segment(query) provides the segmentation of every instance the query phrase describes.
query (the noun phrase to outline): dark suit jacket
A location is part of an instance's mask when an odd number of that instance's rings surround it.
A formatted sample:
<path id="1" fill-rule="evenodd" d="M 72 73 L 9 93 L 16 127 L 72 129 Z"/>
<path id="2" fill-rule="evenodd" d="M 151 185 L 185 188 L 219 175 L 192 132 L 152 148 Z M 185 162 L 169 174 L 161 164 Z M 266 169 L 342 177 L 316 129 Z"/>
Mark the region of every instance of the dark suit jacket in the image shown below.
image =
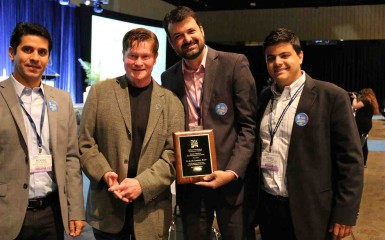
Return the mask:
<path id="1" fill-rule="evenodd" d="M 247 167 L 254 152 L 256 100 L 257 100 L 255 82 L 249 69 L 249 64 L 247 59 L 244 55 L 217 51 L 209 48 L 207 56 L 205 74 L 203 82 L 203 123 L 204 129 L 214 129 L 218 168 L 220 170 L 231 170 L 239 175 L 239 179 L 224 186 L 221 188 L 230 204 L 240 204 L 243 200 L 243 182 Z M 174 92 L 181 100 L 185 108 L 186 120 L 186 126 L 188 126 L 188 108 L 182 69 L 182 61 L 180 61 L 163 73 L 161 77 L 163 86 Z M 224 103 L 228 109 L 225 115 L 221 115 L 217 114 L 215 108 L 220 103 Z M 178 199 L 183 195 L 183 190 L 179 187 L 177 195 Z"/>
<path id="2" fill-rule="evenodd" d="M 13 83 L 11 78 L 0 83 L 0 212 L 2 216 L 0 219 L 0 239 L 15 239 L 21 230 L 28 204 L 29 180 L 30 173 L 29 168 L 27 141 L 27 135 L 24 123 L 24 119 Z M 84 211 L 82 187 L 82 178 L 80 170 L 78 142 L 77 139 L 77 127 L 71 97 L 67 92 L 45 85 L 44 90 L 47 104 L 50 100 L 56 101 L 58 107 L 56 112 L 47 107 L 50 135 L 50 149 L 53 160 L 53 166 L 55 174 L 55 183 L 57 184 L 60 202 L 60 207 L 64 226 L 67 233 L 69 232 L 68 223 L 69 220 L 84 220 Z"/>
<path id="3" fill-rule="evenodd" d="M 307 75 L 305 84 L 296 113 L 306 113 L 309 119 L 307 124 L 302 127 L 294 123 L 291 137 L 286 169 L 290 207 L 295 233 L 298 240 L 325 240 L 330 223 L 336 223 L 350 225 L 355 225 L 359 209 L 363 186 L 363 160 L 360 141 L 347 92 L 333 84 L 313 79 Z M 264 112 L 272 94 L 271 89 L 267 88 L 262 92 L 258 106 L 257 121 L 259 127 Z M 260 142 L 256 145 L 260 147 Z"/>

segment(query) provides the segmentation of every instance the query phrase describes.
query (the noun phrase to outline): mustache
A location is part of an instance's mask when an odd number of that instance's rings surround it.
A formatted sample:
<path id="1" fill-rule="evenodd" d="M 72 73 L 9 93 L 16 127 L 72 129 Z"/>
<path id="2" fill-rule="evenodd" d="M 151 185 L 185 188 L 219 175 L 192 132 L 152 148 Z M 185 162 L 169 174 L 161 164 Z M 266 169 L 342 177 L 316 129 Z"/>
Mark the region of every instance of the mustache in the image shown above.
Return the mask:
<path id="1" fill-rule="evenodd" d="M 187 43 L 183 44 L 181 48 L 184 49 L 185 49 L 194 44 L 198 44 L 199 43 L 198 40 L 193 40 Z"/>

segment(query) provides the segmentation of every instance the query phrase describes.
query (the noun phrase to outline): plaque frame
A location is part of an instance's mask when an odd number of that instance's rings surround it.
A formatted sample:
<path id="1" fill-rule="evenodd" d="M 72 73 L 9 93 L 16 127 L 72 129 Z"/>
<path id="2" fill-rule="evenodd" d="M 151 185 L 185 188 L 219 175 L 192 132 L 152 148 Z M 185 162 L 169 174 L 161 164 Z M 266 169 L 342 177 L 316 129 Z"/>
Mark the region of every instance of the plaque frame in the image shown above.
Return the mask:
<path id="1" fill-rule="evenodd" d="M 192 131 L 174 132 L 173 137 L 175 156 L 175 162 L 177 181 L 178 184 L 185 184 L 197 182 L 202 181 L 203 177 L 212 173 L 217 170 L 216 152 L 215 147 L 214 133 L 213 129 L 204 129 L 206 130 Z M 195 174 L 188 174 L 186 169 L 190 168 L 183 165 L 183 164 L 187 165 L 186 161 L 188 156 L 182 156 L 182 150 L 181 143 L 187 139 L 194 140 L 199 137 L 202 143 L 202 137 L 205 145 L 206 144 L 205 149 L 208 149 L 208 153 L 203 155 L 208 158 L 206 161 L 201 161 L 201 162 L 209 163 L 209 166 L 203 166 L 206 170 L 206 172 L 202 174 L 199 173 Z"/>

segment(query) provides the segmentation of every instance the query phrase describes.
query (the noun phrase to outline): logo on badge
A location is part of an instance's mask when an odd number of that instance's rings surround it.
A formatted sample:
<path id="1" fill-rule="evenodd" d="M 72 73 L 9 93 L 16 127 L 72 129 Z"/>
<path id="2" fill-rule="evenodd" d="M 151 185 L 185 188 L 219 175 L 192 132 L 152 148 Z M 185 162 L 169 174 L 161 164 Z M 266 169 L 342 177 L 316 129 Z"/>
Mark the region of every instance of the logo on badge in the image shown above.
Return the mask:
<path id="1" fill-rule="evenodd" d="M 226 104 L 224 103 L 219 103 L 215 106 L 215 110 L 217 114 L 217 115 L 221 115 L 222 116 L 226 114 L 228 110 L 228 108 Z"/>
<path id="2" fill-rule="evenodd" d="M 308 123 L 309 119 L 306 113 L 298 113 L 295 117 L 295 122 L 298 126 L 302 126 L 301 127 L 306 125 Z"/>
<path id="3" fill-rule="evenodd" d="M 58 107 L 57 103 L 53 100 L 49 100 L 48 105 L 49 109 L 53 112 L 57 112 L 58 111 Z"/>

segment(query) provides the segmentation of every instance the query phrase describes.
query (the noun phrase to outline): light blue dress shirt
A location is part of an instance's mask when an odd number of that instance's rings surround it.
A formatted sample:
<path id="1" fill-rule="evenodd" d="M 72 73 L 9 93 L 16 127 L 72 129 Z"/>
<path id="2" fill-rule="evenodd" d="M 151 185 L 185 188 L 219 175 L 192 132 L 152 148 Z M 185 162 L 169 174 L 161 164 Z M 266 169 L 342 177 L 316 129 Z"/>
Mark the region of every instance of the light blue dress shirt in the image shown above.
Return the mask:
<path id="1" fill-rule="evenodd" d="M 40 86 L 33 89 L 26 87 L 20 83 L 12 76 L 13 81 L 17 95 L 20 97 L 24 107 L 35 123 L 37 132 L 41 135 L 42 141 L 42 149 L 41 154 L 50 155 L 50 146 L 49 121 L 46 106 L 45 110 L 43 127 L 40 133 L 40 125 L 42 112 L 44 101 L 44 91 L 42 83 Z M 57 187 L 53 180 L 53 162 L 52 165 L 52 172 L 40 172 L 30 173 L 29 188 L 29 199 L 45 197 L 49 193 L 57 190 Z M 27 134 L 27 140 L 29 159 L 32 159 L 32 157 L 39 154 L 39 150 L 37 136 L 26 114 L 20 105 L 20 110 L 23 114 L 25 126 Z"/>

